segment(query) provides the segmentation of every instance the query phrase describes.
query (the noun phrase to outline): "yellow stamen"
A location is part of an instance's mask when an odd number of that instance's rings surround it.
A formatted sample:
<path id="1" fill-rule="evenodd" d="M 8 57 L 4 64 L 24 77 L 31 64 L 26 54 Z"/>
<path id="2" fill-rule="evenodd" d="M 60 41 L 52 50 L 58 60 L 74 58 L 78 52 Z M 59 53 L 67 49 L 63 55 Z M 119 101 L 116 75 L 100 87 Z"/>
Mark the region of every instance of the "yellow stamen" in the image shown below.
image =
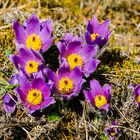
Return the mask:
<path id="1" fill-rule="evenodd" d="M 114 132 L 110 132 L 111 137 L 112 136 L 115 136 L 117 134 Z"/>
<path id="2" fill-rule="evenodd" d="M 97 95 L 95 98 L 95 105 L 98 109 L 99 108 L 105 105 L 106 103 L 107 105 L 107 100 L 105 96 L 101 95 Z"/>
<path id="3" fill-rule="evenodd" d="M 136 99 L 139 104 L 140 102 L 140 95 L 138 95 L 137 99 Z"/>
<path id="4" fill-rule="evenodd" d="M 59 90 L 61 94 L 67 94 L 71 92 L 74 87 L 74 83 L 73 82 L 70 78 L 66 77 L 65 78 L 61 78 L 59 82 Z"/>
<path id="5" fill-rule="evenodd" d="M 90 35 L 93 42 L 99 35 L 98 33 L 94 33 Z"/>
<path id="6" fill-rule="evenodd" d="M 32 35 L 29 35 L 26 41 L 26 43 L 27 47 L 33 49 L 33 50 L 37 50 L 41 49 L 42 45 L 42 43 L 40 37 L 35 34 L 30 34 Z"/>
<path id="7" fill-rule="evenodd" d="M 39 62 L 33 61 L 27 61 L 26 66 L 25 64 L 25 69 L 28 74 L 35 73 L 33 72 L 38 72 L 38 68 Z"/>
<path id="8" fill-rule="evenodd" d="M 68 63 L 70 67 L 71 71 L 72 70 L 77 66 L 82 66 L 83 65 L 83 61 L 80 55 L 74 54 L 72 54 L 67 57 Z"/>
<path id="9" fill-rule="evenodd" d="M 28 94 L 26 99 L 27 99 L 28 102 L 33 105 L 39 105 L 42 101 L 42 92 L 40 90 L 36 89 L 31 89 L 33 90 L 29 90 Z"/>

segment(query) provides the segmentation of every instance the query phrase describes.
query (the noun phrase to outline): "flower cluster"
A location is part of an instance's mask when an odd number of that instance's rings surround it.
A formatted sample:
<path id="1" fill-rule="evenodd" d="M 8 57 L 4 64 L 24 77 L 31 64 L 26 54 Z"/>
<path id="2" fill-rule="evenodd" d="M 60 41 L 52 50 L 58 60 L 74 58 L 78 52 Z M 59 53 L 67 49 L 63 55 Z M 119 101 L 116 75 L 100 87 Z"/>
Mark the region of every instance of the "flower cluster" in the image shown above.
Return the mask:
<path id="1" fill-rule="evenodd" d="M 11 96 L 10 93 L 6 93 L 3 97 L 3 105 L 6 112 L 13 113 L 16 107 L 16 102 L 21 102 L 28 111 L 30 113 L 40 110 L 47 107 L 56 102 L 54 95 L 58 95 L 61 99 L 66 101 L 70 100 L 79 94 L 83 90 L 85 97 L 93 106 L 96 109 L 108 111 L 109 107 L 110 99 L 111 85 L 107 84 L 102 87 L 98 81 L 94 79 L 90 81 L 90 91 L 87 90 L 83 85 L 91 74 L 95 72 L 100 61 L 96 58 L 98 50 L 106 44 L 111 33 L 108 29 L 109 25 L 109 19 L 102 23 L 99 23 L 97 19 L 93 16 L 92 20 L 88 21 L 85 33 L 84 34 L 84 39 L 82 35 L 79 37 L 66 33 L 64 38 L 62 38 L 55 44 L 58 48 L 59 52 L 59 58 L 60 65 L 56 72 L 51 69 L 46 62 L 43 57 L 43 55 L 53 44 L 55 36 L 53 34 L 52 25 L 52 21 L 48 20 L 40 22 L 37 16 L 34 14 L 22 25 L 16 21 L 13 24 L 15 35 L 15 43 L 17 54 L 11 54 L 8 59 L 13 63 L 18 72 L 12 76 L 9 82 L 12 85 L 18 84 L 19 86 L 13 89 L 17 96 Z"/>
<path id="2" fill-rule="evenodd" d="M 54 44 L 55 35 L 53 35 L 52 24 L 53 24 L 52 20 L 47 20 L 40 22 L 37 16 L 34 14 L 26 21 L 21 25 L 18 21 L 13 22 L 13 26 L 15 35 L 16 54 L 10 54 L 9 59 L 17 70 L 17 73 L 13 74 L 9 81 L 10 86 L 14 85 L 14 90 L 11 92 L 6 92 L 2 98 L 2 102 L 4 109 L 7 113 L 14 113 L 16 108 L 17 103 L 23 104 L 30 114 L 34 113 L 37 110 L 41 110 L 51 105 L 56 103 L 56 96 L 62 100 L 68 101 L 79 95 L 81 92 L 85 97 L 86 101 L 90 103 L 93 107 L 96 110 L 108 112 L 110 104 L 111 96 L 111 85 L 107 83 L 103 86 L 95 79 L 90 80 L 89 76 L 95 72 L 100 62 L 97 58 L 97 54 L 100 50 L 107 42 L 111 34 L 111 31 L 109 31 L 109 26 L 110 20 L 107 20 L 100 24 L 98 20 L 94 15 L 92 19 L 87 21 L 86 25 L 86 29 L 84 34 L 80 36 L 73 36 L 69 33 L 66 33 L 64 37 L 60 39 Z M 53 71 L 46 62 L 45 58 L 43 57 L 50 47 L 54 46 L 55 44 L 59 51 L 59 55 L 58 59 L 60 64 L 56 71 Z M 120 130 L 117 121 L 113 121 L 109 126 L 104 129 L 107 135 L 111 140 L 116 139 L 119 135 Z M 131 87 L 134 91 L 134 96 L 139 108 L 140 108 L 140 83 L 134 88 L 132 85 Z M 84 85 L 88 87 L 87 83 L 90 83 L 89 88 L 85 88 Z M 85 84 L 83 83 L 88 82 Z"/>

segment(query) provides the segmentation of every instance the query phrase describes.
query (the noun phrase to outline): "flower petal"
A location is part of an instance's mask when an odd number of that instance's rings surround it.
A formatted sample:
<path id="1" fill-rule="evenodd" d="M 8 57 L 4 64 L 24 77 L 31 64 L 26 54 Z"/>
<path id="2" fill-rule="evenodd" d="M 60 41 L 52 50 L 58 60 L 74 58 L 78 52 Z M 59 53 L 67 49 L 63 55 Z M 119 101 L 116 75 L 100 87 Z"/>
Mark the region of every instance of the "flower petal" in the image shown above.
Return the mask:
<path id="1" fill-rule="evenodd" d="M 48 50 L 51 46 L 55 37 L 51 37 L 53 38 L 50 38 L 44 43 L 42 47 L 41 52 L 44 52 Z"/>
<path id="2" fill-rule="evenodd" d="M 16 35 L 16 41 L 17 39 L 19 43 L 21 43 L 25 44 L 27 38 L 27 34 L 24 28 L 23 29 L 23 25 L 22 27 L 17 21 L 13 23 L 15 35 Z"/>
<path id="3" fill-rule="evenodd" d="M 105 97 L 106 97 L 108 101 L 109 103 L 110 98 L 111 86 L 110 84 L 105 84 L 103 87 Z"/>
<path id="4" fill-rule="evenodd" d="M 40 32 L 39 35 L 43 44 L 49 39 L 52 33 L 52 21 L 51 20 L 47 20 L 45 23 L 44 27 L 43 28 Z"/>
<path id="5" fill-rule="evenodd" d="M 99 94 L 102 94 L 103 96 L 103 90 L 100 84 L 97 80 L 94 80 L 90 81 L 90 84 L 91 92 L 93 96 L 94 97 Z"/>
<path id="6" fill-rule="evenodd" d="M 38 17 L 34 14 L 30 17 L 30 18 L 27 23 L 27 27 L 26 28 L 28 35 L 33 34 L 37 34 L 38 35 L 40 31 L 40 25 Z"/>
<path id="7" fill-rule="evenodd" d="M 86 99 L 87 100 L 93 105 L 94 105 L 93 102 L 94 104 L 94 99 L 91 93 L 87 90 L 83 90 L 84 95 Z"/>
<path id="8" fill-rule="evenodd" d="M 77 67 L 73 69 L 70 73 L 70 77 L 73 81 L 75 85 L 79 84 L 79 82 L 82 82 L 82 77 L 83 75 L 79 67 Z"/>
<path id="9" fill-rule="evenodd" d="M 84 75 L 87 77 L 91 74 L 96 71 L 97 67 L 100 62 L 98 59 L 92 59 L 92 60 L 85 64 L 83 70 Z"/>
<path id="10" fill-rule="evenodd" d="M 106 21 L 99 25 L 101 26 L 97 29 L 97 33 L 98 33 L 103 36 L 107 36 L 108 32 L 108 28 L 109 26 L 110 20 L 106 20 Z"/>

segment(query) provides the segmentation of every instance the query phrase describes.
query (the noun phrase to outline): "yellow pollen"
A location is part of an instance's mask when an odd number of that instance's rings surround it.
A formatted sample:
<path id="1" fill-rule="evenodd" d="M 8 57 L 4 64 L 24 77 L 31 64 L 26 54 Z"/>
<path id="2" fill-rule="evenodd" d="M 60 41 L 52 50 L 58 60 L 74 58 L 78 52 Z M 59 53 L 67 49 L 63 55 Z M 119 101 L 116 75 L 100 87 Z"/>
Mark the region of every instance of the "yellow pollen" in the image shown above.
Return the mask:
<path id="1" fill-rule="evenodd" d="M 39 62 L 33 61 L 27 61 L 26 66 L 25 64 L 25 69 L 28 74 L 35 73 L 33 72 L 38 72 L 38 68 Z"/>
<path id="2" fill-rule="evenodd" d="M 105 105 L 106 103 L 107 105 L 107 100 L 105 96 L 101 95 L 97 95 L 95 98 L 95 105 L 98 109 L 99 108 Z"/>
<path id="3" fill-rule="evenodd" d="M 83 65 L 83 61 L 80 55 L 74 54 L 72 54 L 67 57 L 68 63 L 70 67 L 71 71 L 72 70 L 77 66 L 82 66 Z"/>
<path id="4" fill-rule="evenodd" d="M 42 92 L 40 90 L 36 89 L 32 89 L 31 91 L 30 89 L 26 98 L 29 103 L 33 105 L 39 105 L 42 101 Z"/>
<path id="5" fill-rule="evenodd" d="M 99 35 L 100 34 L 95 33 L 94 35 L 94 33 L 90 35 L 93 42 Z"/>
<path id="6" fill-rule="evenodd" d="M 114 132 L 110 132 L 111 137 L 112 136 L 115 136 L 117 134 Z"/>
<path id="7" fill-rule="evenodd" d="M 29 35 L 26 41 L 26 44 L 29 49 L 30 49 L 30 48 L 34 50 L 38 50 L 41 49 L 42 45 L 42 43 L 40 37 L 35 34 L 30 34 L 32 35 Z"/>
<path id="8" fill-rule="evenodd" d="M 66 77 L 65 78 L 61 78 L 59 82 L 59 90 L 61 94 L 67 94 L 71 92 L 74 87 L 74 83 L 73 82 L 70 78 Z"/>
<path id="9" fill-rule="evenodd" d="M 139 104 L 140 102 L 140 95 L 138 95 L 137 99 L 136 99 Z"/>

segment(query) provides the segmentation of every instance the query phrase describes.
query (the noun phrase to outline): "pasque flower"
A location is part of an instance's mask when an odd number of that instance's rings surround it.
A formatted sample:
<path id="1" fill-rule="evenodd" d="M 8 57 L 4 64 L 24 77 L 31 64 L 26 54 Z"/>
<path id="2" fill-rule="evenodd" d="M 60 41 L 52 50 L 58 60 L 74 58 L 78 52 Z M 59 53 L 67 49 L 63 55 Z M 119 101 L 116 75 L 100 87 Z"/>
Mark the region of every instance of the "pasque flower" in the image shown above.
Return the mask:
<path id="1" fill-rule="evenodd" d="M 105 84 L 102 88 L 100 84 L 97 80 L 93 80 L 91 81 L 90 82 L 90 91 L 86 90 L 83 91 L 86 99 L 87 100 L 96 108 L 100 110 L 101 109 L 108 111 L 109 107 L 110 97 L 111 86 L 109 84 Z"/>
<path id="2" fill-rule="evenodd" d="M 110 20 L 107 20 L 102 23 L 99 23 L 98 19 L 94 16 L 93 15 L 92 19 L 87 21 L 87 25 L 85 35 L 85 39 L 87 44 L 91 45 L 95 45 L 95 44 L 99 46 L 100 47 L 104 46 L 106 44 L 111 33 L 108 28 L 109 28 L 109 24 Z"/>
<path id="3" fill-rule="evenodd" d="M 18 54 L 19 55 L 15 55 L 13 54 L 9 56 L 9 59 L 19 71 L 21 69 L 29 76 L 33 73 L 35 73 L 42 69 L 44 61 L 42 57 L 39 53 L 34 51 L 30 49 L 29 50 L 26 48 L 20 48 Z"/>
<path id="4" fill-rule="evenodd" d="M 138 84 L 134 90 L 134 92 L 135 98 L 137 102 L 139 107 L 140 107 L 140 84 Z"/>
<path id="5" fill-rule="evenodd" d="M 26 108 L 28 109 L 29 113 L 33 113 L 34 111 L 42 109 L 50 105 L 55 103 L 55 101 L 53 97 L 51 97 L 51 94 L 50 85 L 46 84 L 44 78 L 42 77 L 35 78 L 31 81 L 29 81 L 25 75 L 20 71 L 18 78 L 19 78 L 19 83 L 20 87 L 15 89 L 15 91 L 19 96 L 20 99 Z"/>
<path id="6" fill-rule="evenodd" d="M 111 125 L 105 129 L 105 131 L 108 136 L 111 140 L 113 140 L 118 137 L 119 133 L 120 133 L 120 129 L 114 126 L 118 126 L 118 122 L 116 121 L 112 121 Z"/>
<path id="7" fill-rule="evenodd" d="M 27 48 L 43 52 L 47 50 L 51 45 L 53 41 L 54 37 L 51 38 L 52 30 L 52 22 L 51 20 L 47 20 L 41 24 L 38 18 L 34 13 L 24 25 L 20 25 L 17 21 L 13 23 L 14 31 L 16 36 L 16 40 L 15 40 L 17 48 L 18 50 L 20 46 L 28 47 Z"/>
<path id="8" fill-rule="evenodd" d="M 61 64 L 65 66 L 69 66 L 70 68 L 70 70 L 72 70 L 76 67 L 79 66 L 86 77 L 87 77 L 96 70 L 97 67 L 100 61 L 97 59 L 92 57 L 96 55 L 96 52 L 98 47 L 97 46 L 93 47 L 87 46 L 83 46 L 81 38 L 74 37 L 69 34 L 66 34 L 65 39 L 66 40 L 60 40 L 57 44 L 60 54 L 60 60 Z"/>
<path id="9" fill-rule="evenodd" d="M 2 102 L 4 109 L 7 113 L 13 113 L 15 111 L 16 103 L 18 100 L 18 98 L 16 96 L 12 95 L 10 96 L 8 92 L 7 93 L 6 92 L 2 98 Z"/>
<path id="10" fill-rule="evenodd" d="M 60 67 L 57 73 L 54 73 L 52 70 L 48 69 L 47 70 L 47 78 L 54 84 L 54 88 L 57 93 L 63 98 L 67 100 L 72 98 L 74 96 L 78 96 L 79 93 L 81 89 L 81 87 L 84 81 L 82 78 L 82 73 L 78 67 L 75 68 L 71 71 L 70 72 L 68 68 L 61 67 L 61 69 Z"/>

